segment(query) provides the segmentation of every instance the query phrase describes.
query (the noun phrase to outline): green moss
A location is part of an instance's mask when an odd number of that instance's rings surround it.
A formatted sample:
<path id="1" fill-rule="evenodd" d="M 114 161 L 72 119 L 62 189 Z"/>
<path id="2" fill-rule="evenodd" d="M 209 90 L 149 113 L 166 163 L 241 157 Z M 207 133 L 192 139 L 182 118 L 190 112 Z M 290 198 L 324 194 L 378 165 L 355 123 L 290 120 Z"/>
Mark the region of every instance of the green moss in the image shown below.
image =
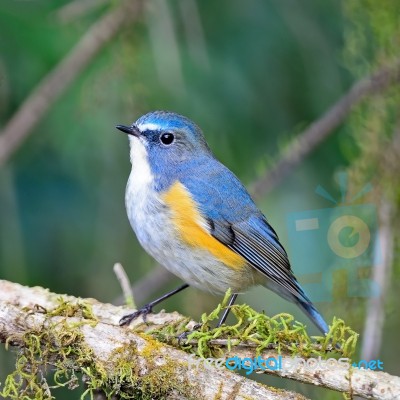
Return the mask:
<path id="1" fill-rule="evenodd" d="M 125 346 L 116 350 L 110 358 L 117 360 L 113 368 L 115 374 L 106 380 L 103 379 L 91 381 L 92 387 L 88 388 L 87 393 L 91 390 L 101 388 L 109 399 L 115 395 L 122 399 L 140 398 L 141 399 L 163 399 L 169 396 L 172 390 L 181 393 L 186 393 L 190 383 L 184 379 L 179 379 L 180 374 L 176 372 L 183 366 L 166 355 L 163 360 L 163 364 L 162 368 L 158 368 L 155 363 L 153 350 L 157 350 L 161 345 L 150 337 L 146 336 L 145 341 L 150 342 L 145 349 L 140 352 L 140 358 L 144 357 L 146 359 L 147 373 L 142 375 L 136 370 L 139 360 L 135 346 Z M 200 394 L 194 398 L 202 398 Z"/>
<path id="2" fill-rule="evenodd" d="M 19 351 L 17 355 L 15 371 L 7 377 L 0 395 L 2 397 L 13 399 L 52 399 L 52 388 L 66 386 L 72 389 L 78 386 L 78 380 L 75 373 L 78 369 L 78 365 L 88 365 L 93 358 L 91 352 L 84 346 L 82 335 L 74 327 L 80 324 L 96 324 L 96 320 L 93 314 L 90 304 L 83 302 L 71 303 L 59 298 L 57 307 L 50 311 L 37 307 L 27 313 L 40 312 L 46 315 L 46 320 L 40 330 L 28 330 L 22 336 L 14 337 L 9 337 L 6 343 L 6 348 L 14 341 L 21 343 Z M 80 321 L 73 324 L 67 324 L 66 320 L 62 319 L 57 322 L 50 323 L 50 318 L 55 316 L 72 317 L 79 317 Z M 51 367 L 56 367 L 53 375 L 54 385 L 50 386 L 46 378 L 46 374 Z"/>
<path id="3" fill-rule="evenodd" d="M 328 358 L 336 355 L 342 357 L 351 357 L 355 350 L 358 334 L 345 324 L 343 320 L 334 318 L 330 326 L 330 330 L 326 336 L 309 336 L 305 325 L 295 321 L 292 315 L 283 313 L 270 317 L 254 310 L 246 304 L 232 306 L 231 311 L 237 321 L 229 326 L 224 325 L 218 328 L 211 328 L 211 322 L 219 319 L 221 312 L 226 308 L 230 294 L 228 290 L 221 304 L 209 314 L 202 314 L 202 325 L 200 329 L 189 334 L 187 340 L 183 342 L 182 348 L 203 358 L 212 357 L 219 357 L 226 351 L 226 347 L 230 350 L 234 346 L 244 342 L 252 344 L 255 348 L 256 354 L 259 355 L 263 350 L 273 346 L 280 353 L 285 352 L 292 356 L 299 355 L 306 357 L 317 356 Z M 177 337 L 185 331 L 185 321 L 180 321 L 174 326 L 168 326 L 152 331 L 157 338 L 171 344 L 178 345 Z M 227 340 L 227 346 L 211 344 L 214 339 L 223 339 Z"/>

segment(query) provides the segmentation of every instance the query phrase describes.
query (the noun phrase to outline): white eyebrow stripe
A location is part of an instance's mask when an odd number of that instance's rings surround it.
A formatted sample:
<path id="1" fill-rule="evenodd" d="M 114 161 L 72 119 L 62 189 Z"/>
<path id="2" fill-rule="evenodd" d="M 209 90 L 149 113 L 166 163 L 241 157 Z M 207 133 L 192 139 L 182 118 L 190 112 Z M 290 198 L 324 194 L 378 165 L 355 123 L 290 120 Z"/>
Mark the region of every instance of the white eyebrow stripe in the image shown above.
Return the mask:
<path id="1" fill-rule="evenodd" d="M 156 124 L 152 123 L 145 123 L 143 124 L 137 125 L 140 131 L 152 130 L 156 130 L 160 129 L 160 126 Z"/>

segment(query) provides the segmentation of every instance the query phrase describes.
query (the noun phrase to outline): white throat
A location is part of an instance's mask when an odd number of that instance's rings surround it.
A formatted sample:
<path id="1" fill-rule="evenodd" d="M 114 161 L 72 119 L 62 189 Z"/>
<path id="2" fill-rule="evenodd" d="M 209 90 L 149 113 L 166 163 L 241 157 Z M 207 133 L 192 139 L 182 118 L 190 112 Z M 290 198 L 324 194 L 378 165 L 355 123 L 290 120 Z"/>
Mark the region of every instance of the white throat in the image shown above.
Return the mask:
<path id="1" fill-rule="evenodd" d="M 146 146 L 142 139 L 134 137 L 130 138 L 130 156 L 132 165 L 132 169 L 128 181 L 126 189 L 125 201 L 128 217 L 135 232 L 143 246 L 147 239 L 147 232 L 144 228 L 148 225 L 149 216 L 156 214 L 156 210 L 160 203 L 156 192 L 154 189 L 154 177 L 151 170 L 148 158 L 148 154 Z"/>
<path id="2" fill-rule="evenodd" d="M 130 143 L 130 157 L 132 168 L 130 179 L 130 184 L 135 186 L 131 188 L 135 191 L 139 191 L 144 190 L 153 183 L 153 176 L 150 167 L 147 150 L 145 144 L 142 139 L 135 137 L 129 137 Z"/>

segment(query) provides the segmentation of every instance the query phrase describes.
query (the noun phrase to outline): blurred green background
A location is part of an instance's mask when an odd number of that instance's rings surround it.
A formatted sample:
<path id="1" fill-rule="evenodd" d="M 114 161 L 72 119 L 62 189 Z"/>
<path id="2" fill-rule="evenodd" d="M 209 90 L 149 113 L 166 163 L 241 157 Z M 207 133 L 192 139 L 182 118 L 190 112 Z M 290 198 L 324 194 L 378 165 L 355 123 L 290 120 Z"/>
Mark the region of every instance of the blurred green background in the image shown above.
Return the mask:
<path id="1" fill-rule="evenodd" d="M 155 268 L 155 263 L 140 247 L 128 223 L 124 205 L 124 190 L 130 170 L 127 138 L 114 129 L 115 124 L 129 124 L 142 114 L 155 109 L 171 110 L 187 116 L 201 126 L 214 153 L 249 186 L 279 158 L 287 145 L 308 125 L 319 117 L 360 78 L 393 60 L 399 47 L 400 3 L 395 1 L 331 0 L 219 0 L 149 0 L 137 18 L 135 14 L 102 49 L 50 107 L 21 145 L 0 168 L 0 278 L 24 284 L 48 287 L 51 291 L 113 302 L 122 292 L 111 268 L 116 261 L 123 264 L 132 282 L 138 281 Z M 394 237 L 392 278 L 383 294 L 386 300 L 383 342 L 379 357 L 384 363 L 384 371 L 399 375 L 397 332 L 400 328 L 398 313 L 399 267 L 398 239 L 399 171 L 388 167 L 387 156 L 398 125 L 399 90 L 394 89 L 367 100 L 325 141 L 273 190 L 257 201 L 275 228 L 292 258 L 286 223 L 288 213 L 331 207 L 330 203 L 313 192 L 321 184 L 338 200 L 341 193 L 334 176 L 340 171 L 347 171 L 354 195 L 367 181 L 373 183 L 374 191 L 361 201 L 376 204 L 378 209 L 383 196 L 391 206 Z M 22 1 L 0 0 L 0 127 L 4 127 L 38 83 L 61 61 L 92 25 L 119 6 L 119 2 L 97 1 Z M 346 284 L 338 280 L 333 301 L 316 304 L 329 323 L 334 315 L 344 319 L 358 332 L 362 333 L 368 298 L 347 296 Z M 195 318 L 215 307 L 219 299 L 190 288 L 162 305 L 163 309 L 179 311 Z M 296 308 L 263 289 L 254 289 L 239 299 L 266 313 L 291 312 L 302 322 L 310 323 Z M 311 398 L 341 399 L 340 394 L 279 379 L 256 376 L 266 383 L 295 390 Z M 12 370 L 12 355 L 0 349 L 0 381 Z M 154 291 L 149 287 L 146 298 L 137 299 L 140 305 L 180 283 L 177 279 Z M 57 398 L 71 398 L 71 393 L 55 392 Z"/>

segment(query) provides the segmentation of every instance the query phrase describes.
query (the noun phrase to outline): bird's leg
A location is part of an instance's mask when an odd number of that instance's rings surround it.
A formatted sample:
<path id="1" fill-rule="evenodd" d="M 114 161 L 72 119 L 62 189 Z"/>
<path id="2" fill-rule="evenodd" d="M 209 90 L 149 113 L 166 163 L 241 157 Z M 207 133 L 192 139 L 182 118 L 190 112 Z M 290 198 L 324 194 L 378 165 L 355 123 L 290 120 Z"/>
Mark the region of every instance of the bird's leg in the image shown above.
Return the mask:
<path id="1" fill-rule="evenodd" d="M 225 322 L 230 311 L 230 307 L 234 304 L 238 295 L 239 294 L 236 293 L 232 294 L 229 300 L 227 307 L 224 312 L 220 320 L 217 325 L 218 328 Z"/>
<path id="2" fill-rule="evenodd" d="M 166 299 L 190 286 L 187 284 L 185 284 L 167 293 L 155 300 L 150 302 L 138 310 L 130 314 L 125 315 L 120 319 L 119 324 L 121 326 L 128 325 L 135 319 L 141 315 L 143 316 L 143 320 L 146 324 L 147 315 L 152 312 L 153 307 L 160 303 Z"/>
<path id="3" fill-rule="evenodd" d="M 188 331 L 185 331 L 182 333 L 177 337 L 178 341 L 178 345 L 182 344 L 181 343 L 181 341 L 186 340 L 189 335 L 194 332 L 200 329 L 202 325 L 203 324 L 199 323 L 194 325 L 192 330 Z"/>
<path id="4" fill-rule="evenodd" d="M 236 299 L 239 295 L 235 293 L 233 294 L 232 294 L 230 298 L 226 309 L 225 310 L 223 315 L 219 322 L 218 321 L 217 327 L 220 327 L 225 321 L 229 313 L 230 309 L 231 306 L 235 303 Z M 187 336 L 197 330 L 201 327 L 201 324 L 196 324 L 191 331 L 186 331 L 179 335 L 178 338 L 178 345 L 183 340 L 187 338 Z"/>

